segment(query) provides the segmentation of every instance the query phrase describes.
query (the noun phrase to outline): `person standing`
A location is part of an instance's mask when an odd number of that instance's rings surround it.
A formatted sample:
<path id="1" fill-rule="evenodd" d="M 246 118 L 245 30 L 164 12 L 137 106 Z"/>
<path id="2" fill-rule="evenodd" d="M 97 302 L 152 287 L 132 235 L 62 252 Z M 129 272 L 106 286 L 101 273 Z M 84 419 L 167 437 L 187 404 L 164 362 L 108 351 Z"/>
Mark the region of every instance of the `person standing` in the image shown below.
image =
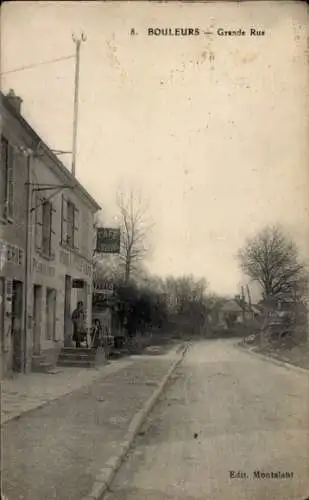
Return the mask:
<path id="1" fill-rule="evenodd" d="M 110 351 L 111 347 L 110 345 L 111 335 L 109 325 L 107 321 L 105 321 L 102 328 L 103 332 L 103 345 L 105 361 L 107 361 L 108 363 Z"/>
<path id="2" fill-rule="evenodd" d="M 94 324 L 92 330 L 92 335 L 91 333 L 92 340 L 91 345 L 94 349 L 98 349 L 100 346 L 102 334 L 102 327 L 99 319 L 95 318 L 97 319 L 94 319 Z"/>
<path id="3" fill-rule="evenodd" d="M 72 315 L 73 329 L 73 339 L 76 343 L 76 348 L 82 347 L 81 346 L 81 342 L 85 333 L 85 317 L 83 304 L 82 300 L 77 303 L 77 308 L 73 311 Z"/>

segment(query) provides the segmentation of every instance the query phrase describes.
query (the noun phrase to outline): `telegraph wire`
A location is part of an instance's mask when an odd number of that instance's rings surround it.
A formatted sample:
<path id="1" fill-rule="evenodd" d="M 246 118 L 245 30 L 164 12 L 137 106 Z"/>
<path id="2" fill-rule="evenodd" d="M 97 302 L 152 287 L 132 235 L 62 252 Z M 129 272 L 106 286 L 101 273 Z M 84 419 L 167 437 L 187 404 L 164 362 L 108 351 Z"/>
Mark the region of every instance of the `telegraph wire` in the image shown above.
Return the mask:
<path id="1" fill-rule="evenodd" d="M 2 72 L 0 72 L 0 75 L 4 75 L 17 72 L 22 71 L 29 69 L 35 68 L 43 65 L 55 63 L 64 60 L 66 60 L 75 58 L 75 55 L 69 55 L 71 56 L 66 56 L 54 59 L 47 61 L 43 61 L 43 62 L 25 66 L 18 68 Z"/>

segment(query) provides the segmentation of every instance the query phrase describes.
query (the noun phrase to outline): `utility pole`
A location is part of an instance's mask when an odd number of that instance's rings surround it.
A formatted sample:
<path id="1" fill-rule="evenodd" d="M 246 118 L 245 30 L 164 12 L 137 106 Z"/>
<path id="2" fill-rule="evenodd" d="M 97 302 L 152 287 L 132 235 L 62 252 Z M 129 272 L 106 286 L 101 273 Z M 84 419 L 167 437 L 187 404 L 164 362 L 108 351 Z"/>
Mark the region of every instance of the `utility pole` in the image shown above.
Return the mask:
<path id="1" fill-rule="evenodd" d="M 81 38 L 77 38 L 73 33 L 72 38 L 74 43 L 76 47 L 75 60 L 75 76 L 74 99 L 74 106 L 73 129 L 73 136 L 72 157 L 72 174 L 75 178 L 76 164 L 76 160 L 77 138 L 78 112 L 79 96 L 79 82 L 80 60 L 80 51 L 81 43 L 86 41 L 86 36 L 83 32 L 80 37 Z"/>

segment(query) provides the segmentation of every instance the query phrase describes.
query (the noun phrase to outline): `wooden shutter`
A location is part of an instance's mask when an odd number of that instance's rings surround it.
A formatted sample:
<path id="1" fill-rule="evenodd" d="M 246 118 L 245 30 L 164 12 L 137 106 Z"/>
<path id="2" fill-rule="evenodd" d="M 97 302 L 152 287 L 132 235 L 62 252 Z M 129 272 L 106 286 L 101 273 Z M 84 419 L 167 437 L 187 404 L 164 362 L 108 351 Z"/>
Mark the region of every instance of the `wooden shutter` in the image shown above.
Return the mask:
<path id="1" fill-rule="evenodd" d="M 8 151 L 8 142 L 2 135 L 1 137 L 1 142 L 0 175 L 0 208 L 1 212 L 0 215 L 3 216 L 5 215 L 6 187 L 7 181 L 7 173 Z"/>
<path id="2" fill-rule="evenodd" d="M 7 179 L 6 194 L 7 216 L 8 218 L 12 218 L 14 214 L 14 187 L 15 183 L 14 180 L 15 154 L 15 150 L 10 144 L 8 150 L 7 173 Z"/>
<path id="3" fill-rule="evenodd" d="M 75 249 L 79 250 L 80 245 L 79 244 L 79 235 L 80 237 L 79 230 L 79 223 L 80 225 L 79 216 L 79 210 L 74 206 L 74 246 Z"/>
<path id="4" fill-rule="evenodd" d="M 54 224 L 56 210 L 51 203 L 51 214 L 50 219 L 51 223 L 50 230 L 51 234 L 51 238 L 50 253 L 52 256 L 55 254 L 55 250 L 57 243 L 55 240 L 56 236 L 56 233 L 54 228 Z"/>
<path id="5" fill-rule="evenodd" d="M 42 232 L 43 220 L 42 222 L 43 214 L 43 210 L 42 201 L 38 193 L 37 193 L 35 197 L 35 247 L 37 251 L 41 251 L 42 249 Z"/>
<path id="6" fill-rule="evenodd" d="M 61 243 L 66 243 L 67 241 L 67 200 L 63 194 L 62 196 L 62 200 L 61 219 Z"/>

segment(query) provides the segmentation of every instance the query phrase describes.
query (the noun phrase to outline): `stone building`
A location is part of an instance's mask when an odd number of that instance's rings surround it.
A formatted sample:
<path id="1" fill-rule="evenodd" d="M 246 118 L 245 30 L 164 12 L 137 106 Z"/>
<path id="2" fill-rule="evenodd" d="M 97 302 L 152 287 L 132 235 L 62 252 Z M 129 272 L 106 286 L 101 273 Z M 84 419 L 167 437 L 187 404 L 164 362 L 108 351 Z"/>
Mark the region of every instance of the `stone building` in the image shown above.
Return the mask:
<path id="1" fill-rule="evenodd" d="M 12 145 L 23 152 L 27 147 L 26 156 L 21 153 L 19 163 L 14 166 L 16 172 L 13 178 L 13 196 L 16 207 L 16 217 L 0 227 L 4 235 L 3 240 L 17 247 L 17 255 L 21 254 L 20 263 L 15 263 L 14 268 L 19 267 L 21 273 L 10 276 L 8 261 L 4 266 L 1 275 L 4 305 L 11 288 L 16 288 L 15 281 L 21 284 L 13 297 L 21 296 L 19 309 L 21 314 L 20 351 L 21 364 L 4 361 L 4 373 L 11 370 L 26 371 L 41 369 L 45 362 L 54 363 L 59 351 L 64 344 L 69 346 L 72 332 L 71 316 L 78 300 L 83 300 L 87 319 L 87 327 L 91 324 L 93 256 L 95 236 L 94 217 L 100 207 L 86 190 L 62 163 L 56 155 L 43 141 L 22 116 L 20 110 L 20 100 L 14 97 L 14 107 L 11 98 L 2 96 L 2 106 L 4 110 L 3 123 L 7 122 L 7 126 L 3 126 L 3 136 L 12 137 Z M 10 344 L 2 342 L 2 358 L 14 359 L 14 348 L 11 340 Z M 13 322 L 8 320 L 7 306 L 3 306 L 2 315 L 7 326 Z M 3 160 L 0 166 L 3 172 Z M 29 197 L 27 208 L 27 193 Z M 29 170 L 27 178 L 27 164 Z M 28 221 L 28 234 L 26 230 Z"/>
<path id="2" fill-rule="evenodd" d="M 23 333 L 23 324 L 25 269 L 25 244 L 26 240 L 25 221 L 27 158 L 25 154 L 27 145 L 22 127 L 15 115 L 15 109 L 20 107 L 21 101 L 11 94 L 6 99 L 1 95 L 0 103 L 1 127 L 0 186 L 0 369 L 2 374 L 12 371 L 23 371 L 26 361 L 24 354 L 26 342 Z"/>

